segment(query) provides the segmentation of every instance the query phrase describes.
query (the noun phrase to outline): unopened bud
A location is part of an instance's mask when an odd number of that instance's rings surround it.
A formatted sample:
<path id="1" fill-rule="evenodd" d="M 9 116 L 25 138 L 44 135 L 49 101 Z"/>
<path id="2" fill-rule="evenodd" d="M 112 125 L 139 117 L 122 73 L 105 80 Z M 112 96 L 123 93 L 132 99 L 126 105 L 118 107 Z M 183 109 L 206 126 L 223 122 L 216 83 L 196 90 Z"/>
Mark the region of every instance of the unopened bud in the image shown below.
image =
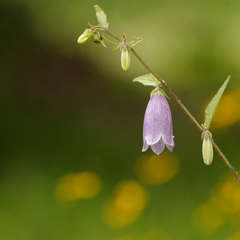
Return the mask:
<path id="1" fill-rule="evenodd" d="M 92 35 L 92 30 L 90 29 L 86 29 L 83 33 L 78 39 L 79 40 L 77 40 L 79 44 L 82 44 L 86 42 Z"/>
<path id="2" fill-rule="evenodd" d="M 202 148 L 203 159 L 205 164 L 208 165 L 210 165 L 212 163 L 213 157 L 213 153 L 212 138 L 212 134 L 207 130 L 205 130 L 202 134 L 203 143 Z"/>
<path id="3" fill-rule="evenodd" d="M 93 41 L 95 43 L 100 43 L 102 41 L 102 37 L 100 33 L 96 31 L 94 32 L 93 32 L 91 41 Z"/>
<path id="4" fill-rule="evenodd" d="M 129 50 L 126 44 L 123 44 L 121 47 L 121 63 L 123 70 L 126 70 L 124 71 L 128 70 L 128 69 L 130 65 L 130 55 Z"/>

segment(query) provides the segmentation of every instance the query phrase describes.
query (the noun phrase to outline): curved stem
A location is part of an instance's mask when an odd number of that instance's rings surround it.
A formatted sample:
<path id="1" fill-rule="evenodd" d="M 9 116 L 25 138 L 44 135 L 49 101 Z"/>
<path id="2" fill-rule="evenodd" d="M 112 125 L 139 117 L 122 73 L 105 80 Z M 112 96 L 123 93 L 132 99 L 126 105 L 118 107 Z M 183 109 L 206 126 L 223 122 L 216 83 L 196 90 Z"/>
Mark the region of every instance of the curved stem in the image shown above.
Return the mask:
<path id="1" fill-rule="evenodd" d="M 178 97 L 176 95 L 165 82 L 164 80 L 160 78 L 154 70 L 146 63 L 132 47 L 130 47 L 130 49 L 132 52 L 145 67 L 149 72 L 153 74 L 169 93 L 173 98 L 180 106 L 183 110 L 193 122 L 198 128 L 201 131 L 205 130 L 203 128 L 197 121 L 184 105 L 182 103 Z M 112 33 L 107 29 L 103 27 L 99 26 L 95 26 L 96 29 L 97 27 L 99 31 L 102 31 L 107 33 L 114 38 L 119 41 L 121 41 L 121 39 Z"/>
<path id="2" fill-rule="evenodd" d="M 154 70 L 146 63 L 132 47 L 130 47 L 130 49 L 132 52 L 144 66 L 147 70 L 155 76 L 162 85 L 179 105 L 188 116 L 190 118 L 200 131 L 204 131 L 205 130 L 198 122 L 188 110 L 182 103 L 180 100 L 167 84 L 166 84 L 164 80 L 160 78 Z M 215 149 L 218 153 L 221 158 L 222 158 L 224 162 L 235 177 L 238 181 L 239 183 L 240 181 L 240 177 L 233 167 L 224 155 L 216 143 L 212 140 L 212 143 Z M 100 31 L 104 32 L 108 34 L 114 38 L 119 41 L 123 41 L 121 39 L 109 31 L 108 29 L 101 26 L 94 26 L 94 28 L 97 28 L 99 32 Z"/>
<path id="3" fill-rule="evenodd" d="M 97 27 L 98 31 L 100 31 L 104 32 L 108 34 L 114 38 L 119 41 L 121 41 L 121 39 L 115 35 L 106 28 L 101 26 L 94 26 L 95 30 Z"/>

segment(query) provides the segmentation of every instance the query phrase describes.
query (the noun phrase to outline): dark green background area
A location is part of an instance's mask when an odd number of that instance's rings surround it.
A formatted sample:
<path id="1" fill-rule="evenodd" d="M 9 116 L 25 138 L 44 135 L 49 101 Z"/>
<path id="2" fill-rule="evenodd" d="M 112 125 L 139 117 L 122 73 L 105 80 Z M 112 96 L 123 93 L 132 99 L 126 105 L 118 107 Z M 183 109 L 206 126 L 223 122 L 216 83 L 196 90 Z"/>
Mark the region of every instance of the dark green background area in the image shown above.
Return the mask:
<path id="1" fill-rule="evenodd" d="M 119 51 L 112 51 L 112 45 L 108 44 L 108 48 L 89 42 L 82 45 L 77 45 L 77 39 L 88 26 L 88 22 L 97 24 L 93 5 L 98 4 L 107 13 L 111 31 L 120 37 L 125 30 L 129 40 L 139 36 L 145 39 L 134 48 L 145 60 L 169 85 L 185 105 L 202 124 L 203 120 L 203 106 L 206 100 L 215 93 L 229 75 L 232 75 L 227 90 L 240 88 L 240 0 L 204 1 L 109 1 L 43 0 L 8 0 L 0 2 L 0 139 L 0 240 L 112 240 L 125 234 L 132 234 L 140 237 L 151 228 L 158 227 L 165 230 L 172 240 L 200 239 L 224 240 L 236 231 L 240 230 L 239 219 L 232 219 L 214 232 L 206 235 L 198 231 L 192 221 L 193 214 L 200 204 L 208 199 L 213 189 L 228 170 L 216 153 L 211 166 L 204 165 L 201 154 L 201 134 L 173 100 L 168 100 L 172 111 L 175 142 L 174 154 L 179 158 L 180 172 L 170 181 L 160 186 L 146 186 L 151 193 L 151 199 L 140 217 L 129 226 L 119 229 L 110 228 L 101 217 L 102 206 L 111 196 L 114 186 L 124 179 L 137 179 L 134 170 L 136 160 L 142 156 L 142 127 L 144 113 L 151 89 L 132 82 L 133 78 L 148 73 L 132 55 L 130 69 L 125 73 L 121 68 Z M 93 199 L 79 201 L 75 207 L 65 209 L 58 205 L 54 196 L 54 192 L 57 180 L 68 173 L 88 170 L 94 172 L 100 176 L 103 186 L 101 193 Z M 240 124 L 236 123 L 226 129 L 213 131 L 213 137 L 235 168 L 240 170 Z"/>

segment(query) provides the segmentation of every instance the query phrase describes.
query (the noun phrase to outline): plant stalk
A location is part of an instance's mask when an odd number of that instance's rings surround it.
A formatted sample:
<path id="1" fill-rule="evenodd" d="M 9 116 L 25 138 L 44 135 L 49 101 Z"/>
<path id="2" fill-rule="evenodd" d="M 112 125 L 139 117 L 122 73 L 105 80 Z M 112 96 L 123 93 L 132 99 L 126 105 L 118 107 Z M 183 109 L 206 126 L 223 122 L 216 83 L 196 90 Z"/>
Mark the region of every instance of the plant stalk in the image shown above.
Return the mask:
<path id="1" fill-rule="evenodd" d="M 201 132 L 205 131 L 206 129 L 202 127 L 194 117 L 189 111 L 183 104 L 180 100 L 167 84 L 166 84 L 164 80 L 160 78 L 156 72 L 148 65 L 132 47 L 130 47 L 131 52 L 132 52 L 143 65 L 146 69 L 156 77 L 161 84 L 168 92 L 192 121 Z M 235 171 L 233 167 L 224 155 L 216 143 L 212 140 L 212 143 L 215 149 L 224 162 L 235 177 L 238 181 L 240 184 L 240 178 L 239 174 Z M 94 28 L 106 33 L 118 41 L 122 41 L 122 39 L 121 39 L 109 31 L 108 29 L 101 26 L 94 26 Z"/>

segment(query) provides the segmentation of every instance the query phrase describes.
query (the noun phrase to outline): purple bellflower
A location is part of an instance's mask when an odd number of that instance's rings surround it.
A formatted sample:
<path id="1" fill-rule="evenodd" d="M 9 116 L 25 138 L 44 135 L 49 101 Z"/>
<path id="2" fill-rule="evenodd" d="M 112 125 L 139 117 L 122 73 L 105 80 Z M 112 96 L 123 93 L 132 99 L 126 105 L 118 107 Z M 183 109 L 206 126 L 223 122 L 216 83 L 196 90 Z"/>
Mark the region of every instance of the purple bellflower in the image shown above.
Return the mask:
<path id="1" fill-rule="evenodd" d="M 163 93 L 158 90 L 153 90 L 148 104 L 145 112 L 143 130 L 143 146 L 142 151 L 146 151 L 150 145 L 154 153 L 159 155 L 164 149 L 166 145 L 169 150 L 172 151 L 175 145 L 173 140 L 174 136 L 173 135 L 172 120 L 171 111 L 168 103 Z"/>

